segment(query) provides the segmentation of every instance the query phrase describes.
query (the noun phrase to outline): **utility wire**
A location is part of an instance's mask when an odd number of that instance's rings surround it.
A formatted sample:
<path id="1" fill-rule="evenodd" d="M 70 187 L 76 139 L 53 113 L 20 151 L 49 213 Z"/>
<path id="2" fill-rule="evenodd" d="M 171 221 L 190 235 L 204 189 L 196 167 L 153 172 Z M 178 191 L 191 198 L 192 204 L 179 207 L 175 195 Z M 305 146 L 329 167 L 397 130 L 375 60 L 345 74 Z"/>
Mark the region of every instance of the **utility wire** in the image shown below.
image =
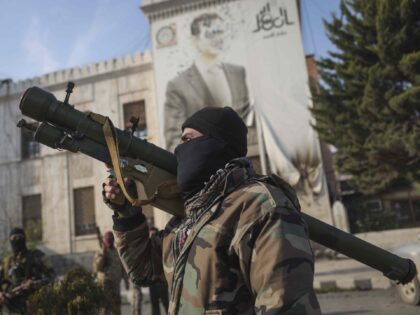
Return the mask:
<path id="1" fill-rule="evenodd" d="M 123 50 L 123 54 L 132 53 L 136 51 L 143 51 L 150 47 L 150 40 L 149 33 L 147 32 L 141 32 L 143 33 L 138 33 L 134 39 L 134 40 L 129 41 L 132 43 L 128 45 L 127 44 L 127 48 Z"/>

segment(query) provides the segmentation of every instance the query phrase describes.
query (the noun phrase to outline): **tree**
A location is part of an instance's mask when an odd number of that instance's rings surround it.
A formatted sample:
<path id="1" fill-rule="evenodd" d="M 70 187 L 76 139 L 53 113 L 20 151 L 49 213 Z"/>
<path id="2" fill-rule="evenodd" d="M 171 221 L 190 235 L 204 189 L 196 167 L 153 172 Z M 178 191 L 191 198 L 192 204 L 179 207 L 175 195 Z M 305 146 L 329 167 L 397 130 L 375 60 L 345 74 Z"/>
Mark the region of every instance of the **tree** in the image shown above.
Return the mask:
<path id="1" fill-rule="evenodd" d="M 323 140 L 334 145 L 337 149 L 336 160 L 337 169 L 344 174 L 351 174 L 354 183 L 359 190 L 369 194 L 383 191 L 392 187 L 397 183 L 412 184 L 420 180 L 420 0 L 415 0 L 342 0 L 340 6 L 341 16 L 333 15 L 331 23 L 324 21 L 328 36 L 337 49 L 318 62 L 321 79 L 321 85 L 313 89 L 315 107 L 312 112 L 317 122 L 315 128 Z"/>
<path id="2" fill-rule="evenodd" d="M 35 292 L 29 297 L 28 302 L 29 313 L 36 315 L 60 315 L 58 314 L 76 315 L 80 314 L 93 315 L 99 314 L 100 308 L 109 304 L 111 300 L 107 294 L 95 281 L 91 273 L 79 267 L 66 273 L 62 281 L 56 283 L 52 283 L 44 286 Z"/>

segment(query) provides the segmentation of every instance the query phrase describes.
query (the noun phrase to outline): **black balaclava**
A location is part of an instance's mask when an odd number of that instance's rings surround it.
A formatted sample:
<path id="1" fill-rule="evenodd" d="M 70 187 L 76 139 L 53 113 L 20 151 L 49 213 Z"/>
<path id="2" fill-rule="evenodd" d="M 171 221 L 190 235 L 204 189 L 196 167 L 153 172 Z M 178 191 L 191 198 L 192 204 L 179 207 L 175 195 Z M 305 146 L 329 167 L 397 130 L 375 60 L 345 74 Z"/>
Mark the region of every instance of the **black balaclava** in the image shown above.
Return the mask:
<path id="1" fill-rule="evenodd" d="M 12 229 L 9 235 L 9 237 L 15 234 L 19 234 L 23 235 L 23 237 L 15 240 L 10 240 L 10 244 L 13 252 L 16 254 L 25 250 L 26 250 L 26 242 L 24 230 L 16 227 Z"/>
<path id="2" fill-rule="evenodd" d="M 222 168 L 232 159 L 245 156 L 247 152 L 247 127 L 237 113 L 229 107 L 220 108 L 218 107 L 207 107 L 190 116 L 182 126 L 182 131 L 186 128 L 191 128 L 201 132 L 203 136 L 191 140 L 178 146 L 175 150 L 175 154 L 178 163 L 177 174 L 177 182 L 182 191 L 182 195 L 185 200 L 203 188 L 205 183 L 217 170 Z"/>

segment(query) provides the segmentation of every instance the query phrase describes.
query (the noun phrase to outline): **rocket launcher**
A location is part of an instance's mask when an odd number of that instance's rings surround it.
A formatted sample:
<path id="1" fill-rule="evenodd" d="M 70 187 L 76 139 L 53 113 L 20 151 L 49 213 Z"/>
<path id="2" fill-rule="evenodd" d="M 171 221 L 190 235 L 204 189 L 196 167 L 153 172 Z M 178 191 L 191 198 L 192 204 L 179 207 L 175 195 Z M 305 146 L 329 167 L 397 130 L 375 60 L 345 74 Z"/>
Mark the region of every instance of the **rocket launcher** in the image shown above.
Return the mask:
<path id="1" fill-rule="evenodd" d="M 121 173 L 116 179 L 122 187 L 121 176 L 126 177 L 142 182 L 147 200 L 129 200 L 134 204 L 140 205 L 148 203 L 166 212 L 179 217 L 184 217 L 183 202 L 179 194 L 179 190 L 176 184 L 177 161 L 174 155 L 167 151 L 135 136 L 129 131 L 124 131 L 114 127 L 108 118 L 92 112 L 83 113 L 67 103 L 73 86 L 69 84 L 65 101 L 61 103 L 50 93 L 37 87 L 32 87 L 25 91 L 19 106 L 21 113 L 41 123 L 36 127 L 30 126 L 22 119 L 17 126 L 30 129 L 35 132 L 34 139 L 40 143 L 52 148 L 66 150 L 73 152 L 80 152 L 105 163 L 112 164 L 117 173 Z M 308 225 L 310 239 L 320 244 L 361 262 L 380 271 L 388 278 L 403 284 L 411 281 L 416 276 L 416 268 L 413 261 L 398 256 L 349 234 L 306 214 L 301 213 Z"/>

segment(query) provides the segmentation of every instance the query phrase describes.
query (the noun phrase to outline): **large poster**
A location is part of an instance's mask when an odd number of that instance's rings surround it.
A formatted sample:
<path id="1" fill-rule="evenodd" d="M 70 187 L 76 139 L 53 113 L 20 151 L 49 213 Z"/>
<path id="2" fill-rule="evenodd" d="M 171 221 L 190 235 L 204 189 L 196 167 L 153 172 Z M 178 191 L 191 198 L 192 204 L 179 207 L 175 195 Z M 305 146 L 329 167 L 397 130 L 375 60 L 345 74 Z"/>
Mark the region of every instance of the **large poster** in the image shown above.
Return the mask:
<path id="1" fill-rule="evenodd" d="M 309 110 L 311 104 L 307 73 L 301 37 L 297 4 L 295 0 L 237 0 L 180 13 L 174 16 L 154 21 L 151 26 L 159 120 L 163 122 L 161 130 L 162 144 L 172 151 L 179 142 L 182 122 L 194 112 L 206 106 L 232 106 L 250 126 L 258 121 L 262 127 L 263 139 L 271 170 L 279 174 L 298 190 L 303 208 L 329 222 L 330 214 L 328 196 L 322 169 L 319 142 L 316 134 L 311 126 L 312 122 Z"/>

